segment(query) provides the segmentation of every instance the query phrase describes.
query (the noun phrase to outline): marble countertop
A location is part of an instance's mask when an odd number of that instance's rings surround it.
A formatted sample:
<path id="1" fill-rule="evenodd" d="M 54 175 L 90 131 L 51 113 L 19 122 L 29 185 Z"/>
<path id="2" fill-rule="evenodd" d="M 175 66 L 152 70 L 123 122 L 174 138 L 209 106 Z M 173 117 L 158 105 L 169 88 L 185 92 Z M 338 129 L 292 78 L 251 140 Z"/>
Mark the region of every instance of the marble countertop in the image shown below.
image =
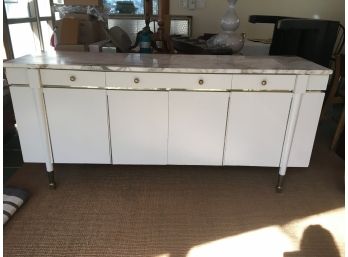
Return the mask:
<path id="1" fill-rule="evenodd" d="M 5 62 L 3 67 L 30 68 L 61 69 L 88 70 L 99 71 L 119 71 L 142 72 L 198 73 L 226 73 L 233 74 L 244 73 L 248 74 L 252 73 L 257 74 L 292 74 L 315 75 L 323 75 L 332 74 L 331 70 L 319 65 L 299 57 L 271 56 L 209 55 L 149 54 L 125 53 L 102 53 L 80 52 L 57 52 L 55 53 L 36 55 L 29 55 Z"/>

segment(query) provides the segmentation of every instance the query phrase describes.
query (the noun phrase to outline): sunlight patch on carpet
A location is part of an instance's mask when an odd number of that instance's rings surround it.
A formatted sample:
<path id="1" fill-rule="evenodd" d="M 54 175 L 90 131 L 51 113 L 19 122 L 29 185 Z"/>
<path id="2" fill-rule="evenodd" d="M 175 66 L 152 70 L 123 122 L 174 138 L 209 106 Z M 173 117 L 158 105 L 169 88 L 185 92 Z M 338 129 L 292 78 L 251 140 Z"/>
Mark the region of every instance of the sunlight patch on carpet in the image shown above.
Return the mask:
<path id="1" fill-rule="evenodd" d="M 344 256 L 344 208 L 339 208 L 330 211 L 295 220 L 281 226 L 277 225 L 270 226 L 229 237 L 224 238 L 196 246 L 192 248 L 187 255 L 187 257 L 229 257 L 234 256 L 243 257 L 256 256 L 279 257 L 287 256 L 283 253 L 296 253 L 301 251 L 301 241 L 306 229 L 313 227 L 321 229 L 331 235 L 337 248 L 341 256 Z M 335 231 L 335 235 L 330 234 L 330 231 Z"/>

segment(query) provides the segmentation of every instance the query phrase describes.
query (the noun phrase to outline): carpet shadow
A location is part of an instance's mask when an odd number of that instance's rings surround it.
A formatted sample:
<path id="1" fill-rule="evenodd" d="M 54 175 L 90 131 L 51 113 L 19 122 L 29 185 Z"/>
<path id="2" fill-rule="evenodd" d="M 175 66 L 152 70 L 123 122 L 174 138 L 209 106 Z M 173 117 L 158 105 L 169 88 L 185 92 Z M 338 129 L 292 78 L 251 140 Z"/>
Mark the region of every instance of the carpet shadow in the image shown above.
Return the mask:
<path id="1" fill-rule="evenodd" d="M 318 225 L 312 225 L 308 226 L 304 232 L 302 237 L 299 251 L 291 252 L 285 252 L 283 257 L 306 257 L 317 256 L 318 253 L 322 252 L 326 253 L 319 256 L 340 257 L 340 255 L 331 232 Z"/>

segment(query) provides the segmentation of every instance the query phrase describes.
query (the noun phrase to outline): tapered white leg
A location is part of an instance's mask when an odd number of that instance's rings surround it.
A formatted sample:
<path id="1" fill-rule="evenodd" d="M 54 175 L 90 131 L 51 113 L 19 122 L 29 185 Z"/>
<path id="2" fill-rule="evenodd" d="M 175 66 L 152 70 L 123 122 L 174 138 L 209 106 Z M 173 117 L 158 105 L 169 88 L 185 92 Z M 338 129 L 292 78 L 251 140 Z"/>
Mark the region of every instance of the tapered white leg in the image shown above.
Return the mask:
<path id="1" fill-rule="evenodd" d="M 39 118 L 39 124 L 41 132 L 43 145 L 43 149 L 45 150 L 45 157 L 46 169 L 48 177 L 49 183 L 49 188 L 54 189 L 56 185 L 54 177 L 53 162 L 51 146 L 47 119 L 43 93 L 42 88 L 39 70 L 37 69 L 28 69 L 28 76 L 30 88 L 32 89 L 35 101 L 36 106 L 36 110 Z"/>
<path id="2" fill-rule="evenodd" d="M 295 132 L 297 122 L 301 105 L 302 96 L 306 91 L 308 80 L 308 76 L 301 75 L 296 77 L 297 78 L 294 92 L 291 105 L 288 121 L 284 142 L 282 152 L 279 171 L 277 184 L 276 189 L 277 192 L 282 192 L 283 188 L 284 180 L 288 163 L 289 158 L 292 144 Z"/>

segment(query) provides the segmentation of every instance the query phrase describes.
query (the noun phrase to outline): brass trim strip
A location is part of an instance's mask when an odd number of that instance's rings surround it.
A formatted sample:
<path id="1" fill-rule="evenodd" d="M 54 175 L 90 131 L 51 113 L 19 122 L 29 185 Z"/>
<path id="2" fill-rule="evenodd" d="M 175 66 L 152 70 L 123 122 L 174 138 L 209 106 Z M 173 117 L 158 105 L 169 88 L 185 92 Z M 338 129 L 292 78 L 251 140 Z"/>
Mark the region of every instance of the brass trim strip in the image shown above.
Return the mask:
<path id="1" fill-rule="evenodd" d="M 181 89 L 171 88 L 167 90 L 170 91 L 181 91 L 198 92 L 230 92 L 230 89 Z"/>
<path id="2" fill-rule="evenodd" d="M 10 84 L 9 87 L 29 87 L 27 88 L 31 87 L 27 84 Z"/>
<path id="3" fill-rule="evenodd" d="M 326 93 L 326 90 L 306 90 L 306 93 Z"/>
<path id="4" fill-rule="evenodd" d="M 124 88 L 116 87 L 118 88 L 112 87 L 108 87 L 105 89 L 110 90 L 129 91 L 169 91 L 176 91 L 195 92 L 230 92 L 230 90 L 216 89 L 185 89 L 167 88 L 151 88 L 153 89 L 147 88 Z"/>
<path id="5" fill-rule="evenodd" d="M 189 89 L 181 88 L 145 88 L 123 87 L 105 87 L 83 86 L 69 86 L 63 85 L 65 86 L 47 85 L 43 85 L 43 88 L 60 88 L 81 89 L 96 89 L 109 90 L 130 91 L 177 91 L 198 92 L 261 92 L 259 93 L 266 92 L 276 92 L 285 93 L 294 92 L 291 90 L 264 90 L 242 89 L 218 89 L 196 88 Z"/>
<path id="6" fill-rule="evenodd" d="M 221 92 L 228 92 L 231 90 L 227 89 L 226 90 L 220 89 L 183 89 L 163 88 L 143 88 L 123 87 L 104 87 L 84 86 L 69 86 L 63 85 L 65 86 L 47 85 L 43 85 L 43 88 L 61 88 L 80 89 L 96 89 L 111 90 L 130 91 L 194 91 Z"/>
<path id="7" fill-rule="evenodd" d="M 107 90 L 111 90 L 124 91 L 170 91 L 166 88 L 135 88 L 119 87 L 106 87 Z"/>
<path id="8" fill-rule="evenodd" d="M 294 91 L 292 90 L 269 90 L 263 89 L 265 90 L 248 89 L 233 89 L 229 91 L 232 92 L 261 92 L 259 93 L 266 92 L 271 92 L 286 93 L 290 93 Z"/>
<path id="9" fill-rule="evenodd" d="M 102 89 L 104 90 L 107 88 L 103 87 L 87 86 L 69 86 L 63 85 L 65 86 L 48 85 L 44 85 L 41 87 L 46 88 L 61 88 L 78 89 L 100 89 L 98 90 Z"/>

